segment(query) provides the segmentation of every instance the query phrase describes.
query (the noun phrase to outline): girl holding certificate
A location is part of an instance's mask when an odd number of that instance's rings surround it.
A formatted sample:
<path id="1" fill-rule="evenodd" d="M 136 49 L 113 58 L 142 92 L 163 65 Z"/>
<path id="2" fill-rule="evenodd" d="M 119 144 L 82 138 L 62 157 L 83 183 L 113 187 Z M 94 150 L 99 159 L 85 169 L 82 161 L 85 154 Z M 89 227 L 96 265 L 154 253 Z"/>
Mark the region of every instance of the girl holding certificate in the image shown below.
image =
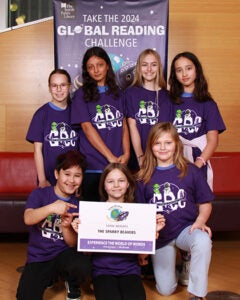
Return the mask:
<path id="1" fill-rule="evenodd" d="M 131 299 L 145 300 L 146 296 L 143 284 L 141 278 L 141 270 L 140 263 L 143 264 L 145 255 L 113 253 L 99 253 L 92 253 L 92 277 L 95 296 L 97 300 L 133 300 Z M 135 180 L 131 173 L 125 165 L 118 163 L 110 163 L 104 170 L 101 176 L 99 189 L 100 195 L 103 201 L 118 203 L 126 202 L 131 203 L 135 202 L 134 193 L 135 195 Z M 158 214 L 156 220 L 156 230 L 158 236 L 158 231 L 162 229 L 165 224 L 165 220 L 162 215 Z M 72 222 L 72 226 L 77 233 L 80 219 L 76 219 Z"/>
<path id="2" fill-rule="evenodd" d="M 194 300 L 198 300 L 203 299 L 207 293 L 208 271 L 211 258 L 211 249 L 212 245 L 211 238 L 211 230 L 206 224 L 212 209 L 211 201 L 215 198 L 204 176 L 199 168 L 192 163 L 188 162 L 183 156 L 183 146 L 175 127 L 169 122 L 163 122 L 155 125 L 151 128 L 147 142 L 146 150 L 141 168 L 138 175 L 137 201 L 144 203 L 156 203 L 158 212 L 164 215 L 166 219 L 166 225 L 159 236 L 156 242 L 156 253 L 152 257 L 153 266 L 156 283 L 156 287 L 159 293 L 163 295 L 170 295 L 175 291 L 178 282 L 176 274 L 176 254 L 177 248 L 191 253 L 189 282 L 188 286 L 189 299 Z"/>

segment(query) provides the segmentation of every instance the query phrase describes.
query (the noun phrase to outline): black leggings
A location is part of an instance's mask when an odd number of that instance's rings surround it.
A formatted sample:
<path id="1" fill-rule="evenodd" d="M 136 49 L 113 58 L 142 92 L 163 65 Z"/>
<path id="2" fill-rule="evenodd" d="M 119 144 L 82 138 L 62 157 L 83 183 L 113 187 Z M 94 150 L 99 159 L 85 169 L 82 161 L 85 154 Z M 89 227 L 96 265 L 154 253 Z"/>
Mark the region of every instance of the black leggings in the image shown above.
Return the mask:
<path id="1" fill-rule="evenodd" d="M 135 299 L 140 300 L 146 300 L 146 296 L 144 287 L 141 280 L 140 276 L 136 275 L 115 276 L 111 275 L 101 275 L 93 279 L 93 283 L 96 300 L 131 300 Z"/>
<path id="2" fill-rule="evenodd" d="M 76 248 L 68 248 L 53 259 L 49 261 L 43 262 L 30 263 L 25 266 L 21 277 L 19 283 L 17 291 L 17 300 L 42 300 L 44 292 L 46 288 L 51 282 L 53 278 L 59 277 L 67 281 L 72 286 L 80 287 L 80 285 L 84 280 L 90 273 L 91 269 L 91 265 L 89 257 L 81 253 L 76 251 Z"/>

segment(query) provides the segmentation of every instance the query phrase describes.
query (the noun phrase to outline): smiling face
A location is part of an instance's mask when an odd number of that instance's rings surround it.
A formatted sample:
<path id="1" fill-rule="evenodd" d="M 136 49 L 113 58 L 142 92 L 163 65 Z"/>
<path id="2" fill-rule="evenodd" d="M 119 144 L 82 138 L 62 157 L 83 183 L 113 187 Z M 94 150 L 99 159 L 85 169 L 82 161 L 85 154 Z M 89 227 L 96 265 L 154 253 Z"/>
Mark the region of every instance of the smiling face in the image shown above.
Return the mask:
<path id="1" fill-rule="evenodd" d="M 153 54 L 147 54 L 142 61 L 141 66 L 141 71 L 144 83 L 151 82 L 155 82 L 157 77 L 159 67 L 158 62 L 156 58 Z"/>
<path id="2" fill-rule="evenodd" d="M 105 191 L 108 195 L 108 202 L 124 202 L 124 196 L 129 186 L 129 184 L 127 178 L 123 172 L 118 169 L 114 169 L 110 172 L 109 172 L 105 179 L 104 186 Z"/>
<path id="3" fill-rule="evenodd" d="M 108 65 L 105 60 L 97 56 L 93 56 L 89 58 L 86 65 L 87 71 L 90 77 L 96 81 L 98 86 L 104 86 L 106 82 L 107 74 L 109 68 Z"/>
<path id="4" fill-rule="evenodd" d="M 73 194 L 77 191 L 81 184 L 82 183 L 83 175 L 82 169 L 78 166 L 77 165 L 69 168 L 65 170 L 61 169 L 58 173 L 55 169 L 55 176 L 57 180 L 56 186 L 55 189 L 56 194 L 65 198 L 66 198 Z"/>
<path id="5" fill-rule="evenodd" d="M 173 164 L 174 154 L 176 150 L 176 143 L 172 137 L 171 133 L 169 132 L 163 132 L 157 139 L 154 143 L 152 147 L 152 151 L 154 156 L 157 160 L 157 165 L 162 167 L 166 167 Z"/>
<path id="6" fill-rule="evenodd" d="M 183 85 L 185 93 L 186 92 L 193 92 L 195 86 L 196 74 L 196 70 L 195 66 L 192 61 L 184 57 L 181 57 L 175 61 L 175 72 L 177 80 Z"/>
<path id="7" fill-rule="evenodd" d="M 71 86 L 71 83 L 68 82 L 68 78 L 63 74 L 56 73 L 51 76 L 49 84 L 49 92 L 51 93 L 52 101 L 56 106 L 61 107 L 66 107 L 69 94 Z"/>

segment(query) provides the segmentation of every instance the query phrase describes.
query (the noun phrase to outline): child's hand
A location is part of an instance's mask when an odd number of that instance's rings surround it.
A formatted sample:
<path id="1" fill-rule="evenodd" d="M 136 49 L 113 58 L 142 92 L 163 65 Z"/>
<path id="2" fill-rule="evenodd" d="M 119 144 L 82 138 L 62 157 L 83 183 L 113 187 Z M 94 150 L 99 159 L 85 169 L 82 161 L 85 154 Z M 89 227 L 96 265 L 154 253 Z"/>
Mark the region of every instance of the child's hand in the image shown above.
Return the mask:
<path id="1" fill-rule="evenodd" d="M 157 239 L 159 235 L 159 231 L 163 228 L 165 227 L 165 217 L 161 214 L 156 214 L 156 239 Z"/>
<path id="2" fill-rule="evenodd" d="M 75 218 L 72 222 L 71 225 L 75 232 L 78 233 L 78 227 L 80 223 L 80 219 L 79 218 Z"/>
<path id="3" fill-rule="evenodd" d="M 67 213 L 70 208 L 77 208 L 77 206 L 73 204 L 66 202 L 62 200 L 56 200 L 55 202 L 51 204 L 53 209 L 53 212 L 58 215 L 63 215 Z"/>
<path id="4" fill-rule="evenodd" d="M 129 154 L 124 154 L 118 157 L 118 163 L 125 164 L 127 164 L 129 160 Z"/>
<path id="5" fill-rule="evenodd" d="M 148 265 L 148 254 L 138 254 L 138 261 L 140 266 L 143 266 Z"/>
<path id="6" fill-rule="evenodd" d="M 66 227 L 64 228 L 70 227 L 73 221 L 73 218 L 79 215 L 76 211 L 75 213 L 67 213 L 62 215 L 61 218 L 61 223 L 62 227 Z"/>
<path id="7" fill-rule="evenodd" d="M 207 232 L 210 238 L 212 238 L 212 233 L 211 228 L 206 225 L 207 224 L 202 224 L 199 222 L 195 221 L 191 227 L 190 228 L 190 233 L 191 233 L 196 229 L 201 229 L 199 230 Z"/>

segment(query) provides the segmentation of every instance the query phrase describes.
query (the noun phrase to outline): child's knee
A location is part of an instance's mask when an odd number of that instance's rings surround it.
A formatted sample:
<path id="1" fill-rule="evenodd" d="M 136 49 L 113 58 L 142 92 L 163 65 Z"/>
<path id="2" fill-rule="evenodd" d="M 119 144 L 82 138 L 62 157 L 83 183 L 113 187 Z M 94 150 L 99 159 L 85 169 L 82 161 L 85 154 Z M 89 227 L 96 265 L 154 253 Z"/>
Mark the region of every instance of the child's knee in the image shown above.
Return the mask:
<path id="1" fill-rule="evenodd" d="M 208 235 L 209 234 L 204 234 L 202 237 L 197 240 L 197 244 L 198 248 L 202 250 L 203 251 L 210 251 L 212 247 L 212 241 Z"/>
<path id="2" fill-rule="evenodd" d="M 160 283 L 156 282 L 156 288 L 158 292 L 159 293 L 164 296 L 168 296 L 170 295 L 176 290 L 177 286 L 177 282 L 173 283 L 175 284 L 168 285 L 165 283 Z"/>

